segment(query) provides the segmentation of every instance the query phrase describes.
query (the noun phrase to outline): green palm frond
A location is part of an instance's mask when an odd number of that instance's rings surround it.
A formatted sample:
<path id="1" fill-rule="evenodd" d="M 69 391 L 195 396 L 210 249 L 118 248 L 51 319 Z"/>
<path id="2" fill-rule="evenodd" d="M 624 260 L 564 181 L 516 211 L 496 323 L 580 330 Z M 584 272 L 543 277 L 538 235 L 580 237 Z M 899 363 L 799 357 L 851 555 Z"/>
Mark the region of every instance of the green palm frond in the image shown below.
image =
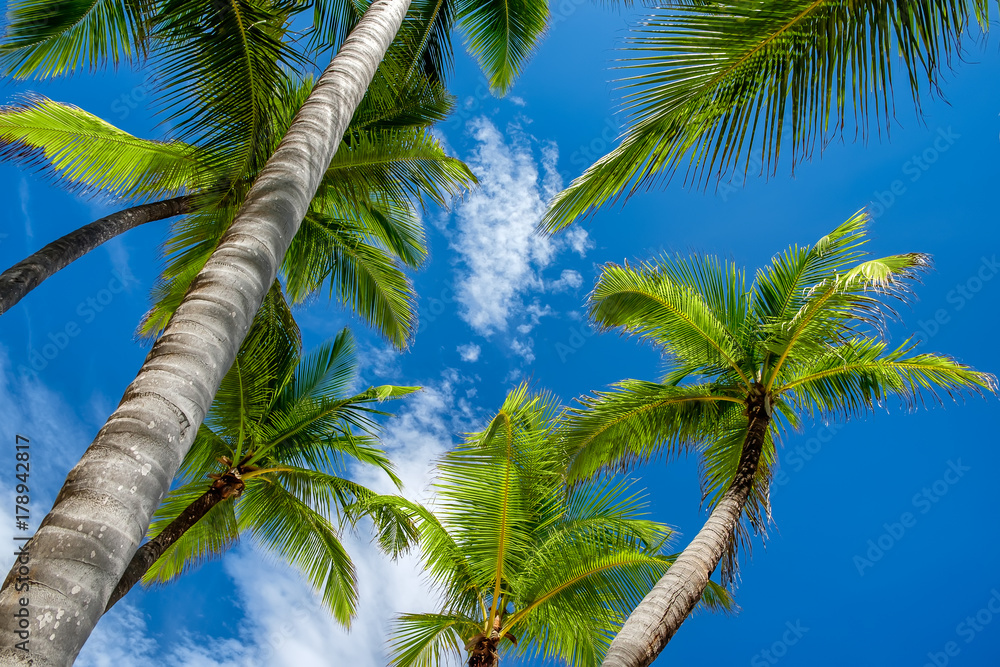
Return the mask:
<path id="1" fill-rule="evenodd" d="M 447 206 L 450 199 L 478 182 L 470 169 L 461 161 L 446 155 L 438 140 L 426 129 L 409 127 L 401 129 L 359 130 L 350 134 L 350 143 L 338 150 L 321 182 L 317 197 L 321 207 L 327 196 L 335 194 L 350 201 L 369 201 L 373 192 L 397 202 L 414 201 L 424 205 L 428 200 L 440 206 Z"/>
<path id="2" fill-rule="evenodd" d="M 240 531 L 248 530 L 262 546 L 300 571 L 320 594 L 322 600 L 340 623 L 348 627 L 357 603 L 356 577 L 353 563 L 340 541 L 336 529 L 327 518 L 307 505 L 282 486 L 271 482 L 262 476 L 247 481 L 247 489 L 238 501 L 238 518 Z"/>
<path id="3" fill-rule="evenodd" d="M 445 657 L 449 654 L 460 654 L 468 638 L 480 630 L 476 621 L 464 615 L 453 614 L 402 614 L 395 623 L 395 631 L 389 650 L 392 657 L 389 664 L 393 667 L 435 667 L 445 663 Z"/>
<path id="4" fill-rule="evenodd" d="M 234 499 L 220 501 L 192 526 L 157 559 L 144 576 L 142 581 L 145 585 L 164 584 L 210 560 L 218 557 L 238 542 L 240 530 L 237 523 Z M 190 505 L 209 490 L 211 482 L 202 477 L 169 492 L 155 513 L 147 534 L 149 538 L 155 537 Z"/>
<path id="5" fill-rule="evenodd" d="M 962 38 L 976 19 L 985 29 L 988 1 L 956 2 L 949 0 L 898 3 L 887 0 L 859 3 L 842 0 L 735 0 L 715 3 L 673 2 L 645 20 L 631 38 L 624 63 L 624 85 L 631 90 L 622 105 L 631 118 L 620 145 L 589 168 L 554 200 L 541 225 L 554 232 L 604 203 L 671 178 L 687 162 L 687 178 L 696 183 L 748 171 L 757 159 L 762 172 L 775 174 L 782 149 L 791 151 L 793 165 L 830 141 L 852 117 L 857 121 L 857 139 L 867 137 L 869 118 L 886 129 L 894 115 L 893 74 L 900 61 L 918 110 L 921 90 L 937 90 L 941 72 L 961 50 Z"/>
<path id="6" fill-rule="evenodd" d="M 371 230 L 377 230 L 377 223 L 365 225 L 349 219 L 335 219 L 314 211 L 307 214 L 285 257 L 282 270 L 293 301 L 301 302 L 327 284 L 331 294 L 335 294 L 342 303 L 375 328 L 377 332 L 400 349 L 404 349 L 412 338 L 417 323 L 414 292 L 411 282 L 391 253 L 369 242 Z"/>
<path id="7" fill-rule="evenodd" d="M 765 321 L 790 319 L 805 305 L 810 289 L 821 282 L 835 277 L 840 270 L 858 261 L 865 253 L 858 249 L 863 245 L 870 218 L 864 211 L 856 214 L 811 246 L 800 247 L 796 245 L 789 247 L 785 252 L 775 256 L 769 264 L 758 272 L 754 287 L 754 304 L 760 318 Z"/>
<path id="8" fill-rule="evenodd" d="M 438 665 L 447 653 L 456 653 L 489 636 L 498 621 L 499 651 L 557 659 L 568 664 L 597 666 L 622 620 L 669 567 L 669 559 L 661 553 L 671 529 L 646 517 L 646 499 L 622 482 L 580 482 L 568 490 L 565 485 L 566 450 L 556 428 L 563 411 L 553 397 L 546 394 L 531 394 L 523 384 L 510 392 L 502 407 L 481 432 L 472 433 L 437 464 L 435 512 L 411 504 L 410 510 L 419 530 L 426 569 L 444 597 L 444 606 L 438 614 L 406 614 L 397 619 L 391 639 L 391 665 Z M 721 607 L 731 602 L 724 594 L 711 600 Z"/>
<path id="9" fill-rule="evenodd" d="M 199 184 L 199 171 L 190 146 L 179 142 L 162 142 L 139 139 L 75 106 L 59 103 L 38 95 L 31 95 L 19 104 L 0 108 L 0 159 L 9 160 L 50 173 L 65 187 L 85 192 L 99 191 L 122 198 L 171 196 L 196 189 Z"/>
<path id="10" fill-rule="evenodd" d="M 762 345 L 777 359 L 766 377 L 765 387 L 770 388 L 782 370 L 783 364 L 791 357 L 825 352 L 831 346 L 858 334 L 860 328 L 884 329 L 887 318 L 896 316 L 886 297 L 906 301 L 911 294 L 911 286 L 930 265 L 930 257 L 919 252 L 865 261 L 855 266 L 844 275 L 826 279 L 813 287 L 809 292 L 802 307 L 790 318 L 765 324 L 762 330 L 767 334 Z"/>
<path id="11" fill-rule="evenodd" d="M 165 122 L 174 123 L 177 137 L 198 146 L 201 160 L 212 173 L 219 175 L 217 197 L 222 201 L 237 201 L 249 186 L 249 182 L 270 156 L 270 148 L 285 129 L 276 122 L 279 93 L 285 86 L 286 70 L 295 71 L 305 68 L 305 60 L 286 38 L 292 3 L 274 3 L 263 0 L 224 0 L 208 3 L 191 0 L 164 0 L 150 30 L 157 46 L 155 57 L 161 94 L 158 102 Z"/>
<path id="12" fill-rule="evenodd" d="M 64 0 L 57 2 L 46 0 L 14 0 L 7 8 L 8 17 L 0 47 L 0 66 L 6 74 L 22 79 L 32 77 L 41 79 L 69 73 L 81 67 L 95 68 L 107 60 L 114 66 L 133 62 L 146 53 L 146 21 L 152 14 L 152 3 L 146 0 Z"/>
<path id="13" fill-rule="evenodd" d="M 570 479 L 586 479 L 605 467 L 620 470 L 626 470 L 661 454 L 669 458 L 695 451 L 705 439 L 713 434 L 719 415 L 730 405 L 742 406 L 743 401 L 736 396 L 716 395 L 710 385 L 673 386 L 635 380 L 626 380 L 615 384 L 611 392 L 598 392 L 580 399 L 580 407 L 569 411 L 560 433 L 573 457 L 568 473 Z"/>
<path id="14" fill-rule="evenodd" d="M 533 2 L 529 0 L 517 0 L 513 2 L 497 0 L 455 0 L 455 21 L 467 38 L 467 47 L 485 74 L 492 90 L 499 95 L 506 94 L 519 74 L 546 29 L 549 16 L 548 2 Z"/>
<path id="15" fill-rule="evenodd" d="M 628 265 L 609 264 L 605 266 L 588 301 L 591 319 L 603 329 L 621 328 L 627 333 L 649 339 L 691 372 L 704 373 L 733 371 L 748 385 L 749 381 L 741 369 L 744 352 L 740 344 L 740 332 L 729 330 L 725 321 L 745 311 L 745 298 L 735 290 L 711 296 L 711 304 L 700 287 L 675 280 L 671 274 L 681 270 L 682 264 L 666 257 L 634 268 Z M 723 289 L 724 283 L 712 281 Z"/>
<path id="16" fill-rule="evenodd" d="M 882 406 L 892 397 L 896 397 L 904 408 L 915 408 L 925 395 L 940 400 L 941 393 L 952 398 L 964 391 L 993 391 L 996 386 L 995 378 L 989 374 L 978 372 L 948 357 L 928 353 L 912 354 L 915 345 L 908 341 L 894 350 L 887 352 L 887 342 L 871 338 L 854 338 L 834 347 L 829 352 L 791 368 L 788 378 L 776 385 L 776 391 L 797 408 L 815 417 L 862 415 Z"/>

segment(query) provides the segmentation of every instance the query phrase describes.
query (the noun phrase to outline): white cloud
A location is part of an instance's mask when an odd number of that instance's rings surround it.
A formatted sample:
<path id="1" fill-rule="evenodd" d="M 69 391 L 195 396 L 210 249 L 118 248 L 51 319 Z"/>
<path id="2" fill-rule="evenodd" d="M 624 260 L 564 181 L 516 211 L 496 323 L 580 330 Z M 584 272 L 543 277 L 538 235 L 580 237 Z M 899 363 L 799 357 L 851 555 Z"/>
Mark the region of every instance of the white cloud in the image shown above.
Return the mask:
<path id="1" fill-rule="evenodd" d="M 527 105 L 526 101 L 522 98 L 518 96 L 514 96 L 512 95 L 507 98 L 508 101 L 520 107 L 524 107 Z"/>
<path id="2" fill-rule="evenodd" d="M 535 358 L 533 351 L 533 339 L 529 337 L 523 340 L 515 338 L 511 340 L 510 345 L 512 351 L 515 354 L 524 358 L 525 362 L 531 364 Z"/>
<path id="3" fill-rule="evenodd" d="M 543 290 L 544 284 L 538 272 L 552 262 L 556 250 L 549 238 L 533 233 L 545 209 L 542 191 L 557 187 L 558 173 L 555 169 L 555 148 L 551 145 L 543 149 L 541 181 L 529 138 L 514 127 L 510 132 L 511 140 L 509 144 L 493 124 L 483 117 L 470 122 L 472 134 L 478 145 L 467 162 L 479 178 L 481 185 L 458 206 L 456 213 L 458 231 L 452 243 L 464 266 L 459 272 L 457 295 L 461 317 L 478 333 L 485 336 L 507 329 L 509 319 L 524 292 Z"/>
<path id="4" fill-rule="evenodd" d="M 548 286 L 551 291 L 558 292 L 566 290 L 579 288 L 583 283 L 582 275 L 577 271 L 570 269 L 565 269 L 561 272 L 560 279 L 550 282 Z"/>
<path id="5" fill-rule="evenodd" d="M 473 363 L 479 360 L 481 349 L 479 345 L 472 343 L 467 344 L 458 346 L 457 349 L 460 355 L 462 361 Z"/>
<path id="6" fill-rule="evenodd" d="M 578 224 L 559 233 L 563 242 L 565 242 L 571 249 L 582 257 L 586 255 L 586 251 L 594 247 L 594 243 L 590 238 L 588 232 Z"/>

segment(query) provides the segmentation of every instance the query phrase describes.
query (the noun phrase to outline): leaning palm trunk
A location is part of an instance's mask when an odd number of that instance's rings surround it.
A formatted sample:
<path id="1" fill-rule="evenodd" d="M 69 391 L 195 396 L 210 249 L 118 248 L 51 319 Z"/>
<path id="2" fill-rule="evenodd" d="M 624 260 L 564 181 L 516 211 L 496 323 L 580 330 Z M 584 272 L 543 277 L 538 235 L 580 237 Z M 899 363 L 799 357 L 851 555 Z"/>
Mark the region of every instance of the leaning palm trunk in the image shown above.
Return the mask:
<path id="1" fill-rule="evenodd" d="M 279 146 L 258 177 L 229 230 L 194 282 L 120 403 L 79 463 L 71 470 L 55 504 L 28 546 L 30 553 L 30 654 L 15 647 L 20 640 L 17 613 L 24 593 L 16 591 L 17 568 L 12 569 L 0 592 L 0 663 L 6 665 L 69 666 L 95 626 L 171 482 L 241 344 L 341 140 L 346 127 L 409 8 L 410 0 L 376 0 L 322 75 Z"/>
<path id="2" fill-rule="evenodd" d="M 216 480 L 208 490 L 188 506 L 155 537 L 148 541 L 136 551 L 106 606 L 105 613 L 109 610 L 139 582 L 154 563 L 181 537 L 219 503 L 241 495 L 245 485 L 235 469 Z"/>
<path id="3" fill-rule="evenodd" d="M 191 203 L 191 196 L 181 196 L 176 198 L 134 206 L 104 217 L 59 238 L 0 274 L 0 315 L 5 313 L 42 282 L 81 257 L 113 238 L 145 223 L 166 219 L 189 212 Z"/>
<path id="4" fill-rule="evenodd" d="M 734 535 L 753 486 L 770 419 L 761 394 L 757 400 L 748 404 L 750 423 L 734 478 L 701 530 L 631 614 L 610 646 L 601 667 L 646 667 L 658 656 L 700 600 L 713 572 L 721 560 Z"/>

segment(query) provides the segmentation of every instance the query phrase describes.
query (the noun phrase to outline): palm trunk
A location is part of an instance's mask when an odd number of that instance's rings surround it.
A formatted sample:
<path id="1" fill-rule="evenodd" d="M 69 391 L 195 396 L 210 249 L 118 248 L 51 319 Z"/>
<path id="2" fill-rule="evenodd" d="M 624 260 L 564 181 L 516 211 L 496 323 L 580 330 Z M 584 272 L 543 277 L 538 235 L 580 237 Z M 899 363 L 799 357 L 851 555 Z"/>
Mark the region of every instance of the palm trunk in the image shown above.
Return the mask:
<path id="1" fill-rule="evenodd" d="M 701 598 L 712 573 L 720 562 L 735 531 L 752 488 L 770 419 L 763 397 L 760 393 L 747 405 L 750 423 L 734 478 L 701 530 L 631 614 L 610 646 L 601 667 L 646 667 L 659 655 Z"/>
<path id="2" fill-rule="evenodd" d="M 107 241 L 142 224 L 169 218 L 190 212 L 191 196 L 182 196 L 176 198 L 140 205 L 119 211 L 84 226 L 54 241 L 0 274 L 0 315 L 6 312 L 43 281 Z"/>
<path id="3" fill-rule="evenodd" d="M 222 241 L 195 280 L 117 408 L 80 461 L 70 472 L 54 506 L 31 541 L 30 588 L 31 654 L 17 650 L 19 599 L 25 595 L 15 590 L 17 568 L 12 569 L 0 593 L 0 664 L 62 667 L 71 664 L 101 616 L 192 441 L 268 289 L 352 117 L 409 8 L 410 0 L 375 0 L 323 74 L 272 157 L 267 162 Z"/>
<path id="4" fill-rule="evenodd" d="M 194 525 L 219 503 L 232 497 L 239 496 L 245 486 L 240 478 L 227 474 L 217 481 L 201 496 L 193 502 L 155 537 L 147 542 L 137 550 L 116 587 L 105 609 L 105 614 L 139 582 L 152 565 L 178 540 Z"/>

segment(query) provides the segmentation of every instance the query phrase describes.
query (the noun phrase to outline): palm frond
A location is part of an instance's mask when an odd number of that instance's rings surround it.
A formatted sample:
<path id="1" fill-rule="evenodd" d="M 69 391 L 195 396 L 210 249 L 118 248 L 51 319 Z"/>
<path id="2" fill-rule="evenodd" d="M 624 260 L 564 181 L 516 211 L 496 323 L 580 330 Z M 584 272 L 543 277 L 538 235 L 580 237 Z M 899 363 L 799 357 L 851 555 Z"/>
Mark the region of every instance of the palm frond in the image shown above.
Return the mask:
<path id="1" fill-rule="evenodd" d="M 717 313 L 698 289 L 673 279 L 672 272 L 681 271 L 684 264 L 662 258 L 634 268 L 628 265 L 609 264 L 605 266 L 588 302 L 591 319 L 603 329 L 620 327 L 627 333 L 649 339 L 690 372 L 712 373 L 730 370 L 738 374 L 745 384 L 750 384 L 741 369 L 744 352 L 740 346 L 739 331 L 729 331 L 726 320 L 746 309 L 742 294 L 729 293 L 710 296 L 723 310 Z M 721 280 L 712 283 L 725 290 L 721 274 L 716 276 Z"/>
<path id="2" fill-rule="evenodd" d="M 444 664 L 449 653 L 459 657 L 467 639 L 480 629 L 476 621 L 460 614 L 404 614 L 394 621 L 389 649 L 392 657 L 389 664 L 393 667 L 435 667 Z"/>
<path id="3" fill-rule="evenodd" d="M 506 94 L 519 74 L 546 29 L 549 16 L 548 2 L 532 2 L 528 0 L 517 0 L 513 2 L 497 0 L 455 0 L 455 19 L 458 26 L 466 35 L 468 49 L 480 65 L 489 82 L 491 90 L 500 95 Z"/>
<path id="4" fill-rule="evenodd" d="M 197 189 L 200 180 L 199 171 L 190 146 L 179 142 L 164 142 L 139 139 L 75 106 L 59 103 L 38 95 L 30 95 L 21 103 L 0 108 L 0 159 L 11 160 L 51 175 L 56 182 L 70 190 L 87 193 L 100 192 L 123 198 L 172 196 Z"/>
<path id="5" fill-rule="evenodd" d="M 8 16 L 0 49 L 0 67 L 7 74 L 19 79 L 34 77 L 41 79 L 70 73 L 83 66 L 94 70 L 105 61 L 115 66 L 132 62 L 145 55 L 147 44 L 146 20 L 152 15 L 152 3 L 147 0 L 67 0 L 56 2 L 45 0 L 14 0 L 8 7 Z"/>
<path id="6" fill-rule="evenodd" d="M 240 530 L 249 530 L 257 541 L 275 555 L 299 570 L 320 594 L 322 600 L 340 623 L 348 627 L 357 603 L 356 577 L 353 563 L 340 541 L 336 530 L 328 519 L 301 501 L 280 485 L 270 482 L 264 477 L 256 477 L 247 481 L 247 487 L 238 504 L 238 518 Z"/>
<path id="7" fill-rule="evenodd" d="M 648 17 L 630 40 L 624 64 L 626 88 L 631 89 L 623 104 L 631 118 L 620 145 L 589 168 L 555 199 L 542 224 L 553 232 L 606 202 L 669 179 L 687 162 L 686 177 L 696 184 L 738 173 L 747 174 L 756 160 L 762 172 L 775 174 L 782 149 L 791 150 L 793 166 L 842 132 L 853 114 L 857 138 L 866 139 L 870 117 L 881 134 L 894 116 L 893 85 L 894 65 L 900 60 L 918 110 L 921 90 L 937 90 L 941 73 L 961 50 L 962 38 L 976 19 L 985 27 L 989 1 L 877 2 L 856 3 L 845 0 L 734 0 L 716 3 L 676 2 Z"/>
<path id="8" fill-rule="evenodd" d="M 671 458 L 694 451 L 714 432 L 719 414 L 730 405 L 743 405 L 742 399 L 724 394 L 716 395 L 710 385 L 673 386 L 635 380 L 626 380 L 616 384 L 611 392 L 598 392 L 580 399 L 581 406 L 568 412 L 560 434 L 573 458 L 567 473 L 570 479 L 586 479 L 605 467 L 623 470 L 661 454 Z"/>
<path id="9" fill-rule="evenodd" d="M 943 394 L 953 399 L 965 392 L 995 391 L 996 381 L 992 375 L 976 371 L 948 357 L 929 353 L 913 354 L 914 344 L 909 341 L 889 352 L 886 342 L 872 338 L 853 338 L 833 348 L 826 353 L 791 368 L 787 378 L 776 384 L 776 391 L 797 408 L 813 416 L 822 418 L 859 416 L 883 406 L 890 397 L 896 397 L 904 408 L 915 409 L 925 396 L 940 401 Z"/>
<path id="10" fill-rule="evenodd" d="M 234 498 L 219 502 L 172 544 L 144 575 L 142 581 L 145 585 L 164 584 L 212 559 L 218 557 L 238 541 L 240 531 L 237 524 Z M 189 506 L 210 489 L 211 481 L 202 477 L 169 492 L 154 515 L 147 534 L 149 538 L 154 538 Z"/>

